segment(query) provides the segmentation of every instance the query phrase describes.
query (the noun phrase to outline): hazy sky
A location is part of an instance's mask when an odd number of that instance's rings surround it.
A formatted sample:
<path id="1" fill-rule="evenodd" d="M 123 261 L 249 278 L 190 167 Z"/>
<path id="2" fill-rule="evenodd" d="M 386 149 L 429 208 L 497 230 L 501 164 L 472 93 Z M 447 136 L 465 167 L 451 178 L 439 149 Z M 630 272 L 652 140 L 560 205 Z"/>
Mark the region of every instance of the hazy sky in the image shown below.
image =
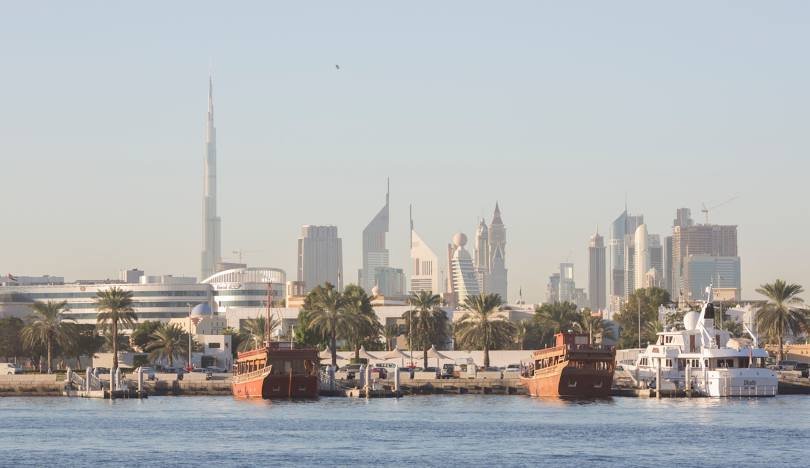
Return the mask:
<path id="1" fill-rule="evenodd" d="M 407 267 L 408 204 L 413 202 L 416 227 L 441 257 L 453 233 L 462 230 L 472 237 L 479 215 L 489 217 L 498 199 L 508 231 L 507 262 L 511 295 L 522 285 L 527 300 L 542 300 L 548 276 L 568 257 L 575 263 L 578 286 L 586 286 L 586 242 L 597 226 L 604 235 L 628 198 L 631 212 L 644 214 L 651 233 L 668 233 L 677 207 L 690 206 L 698 219 L 702 202 L 712 205 L 739 193 L 739 198 L 710 214 L 713 222 L 738 224 L 744 297 L 755 297 L 755 286 L 781 276 L 810 288 L 808 149 L 810 6 L 807 2 L 548 2 L 454 2 L 211 2 L 141 2 L 124 6 L 110 2 L 4 2 L 0 16 L 0 190 L 0 273 L 64 275 L 70 279 L 115 277 L 120 268 L 139 267 L 150 273 L 199 274 L 201 242 L 203 143 L 209 61 L 213 60 L 219 164 L 219 209 L 223 222 L 223 253 L 244 248 L 248 263 L 281 267 L 294 279 L 297 237 L 302 224 L 336 224 L 344 242 L 345 278 L 356 281 L 363 227 L 384 202 L 385 178 L 391 176 L 391 264 Z"/>

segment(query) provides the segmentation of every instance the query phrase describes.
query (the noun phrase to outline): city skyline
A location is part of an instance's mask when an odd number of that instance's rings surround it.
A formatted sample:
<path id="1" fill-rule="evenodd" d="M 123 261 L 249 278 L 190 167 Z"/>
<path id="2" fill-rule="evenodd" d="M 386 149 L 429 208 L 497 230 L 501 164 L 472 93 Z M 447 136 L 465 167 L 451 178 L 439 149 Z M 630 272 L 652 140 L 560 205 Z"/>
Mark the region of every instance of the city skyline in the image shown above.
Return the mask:
<path id="1" fill-rule="evenodd" d="M 548 273 L 570 257 L 580 285 L 586 285 L 587 240 L 595 224 L 608 227 L 627 200 L 632 213 L 643 213 L 650 233 L 669 233 L 676 208 L 713 206 L 739 193 L 740 198 L 710 213 L 712 223 L 738 225 L 743 298 L 755 298 L 754 288 L 777 277 L 810 285 L 810 266 L 795 260 L 810 256 L 810 246 L 803 239 L 809 217 L 802 173 L 808 166 L 802 124 L 807 102 L 807 70 L 791 58 L 808 32 L 793 20 L 797 12 L 773 7 L 723 8 L 705 5 L 699 19 L 671 10 L 655 29 L 636 22 L 634 8 L 594 6 L 592 11 L 526 5 L 526 15 L 467 4 L 455 38 L 446 38 L 444 25 L 458 12 L 441 6 L 432 18 L 423 18 L 417 7 L 391 14 L 375 9 L 384 28 L 335 8 L 318 12 L 290 6 L 258 28 L 258 19 L 214 9 L 197 13 L 195 24 L 154 25 L 152 37 L 144 42 L 141 28 L 152 16 L 132 11 L 104 27 L 89 7 L 74 6 L 35 21 L 5 21 L 0 36 L 7 67 L 0 95 L 6 111 L 0 117 L 0 181 L 5 195 L 0 268 L 14 274 L 54 274 L 72 279 L 115 277 L 120 269 L 137 267 L 154 274 L 199 275 L 201 150 L 206 70 L 211 56 L 217 78 L 218 214 L 223 217 L 222 252 L 251 251 L 243 260 L 251 265 L 279 267 L 294 277 L 297 234 L 303 224 L 337 225 L 343 237 L 345 282 L 360 268 L 361 229 L 378 207 L 386 176 L 394 187 L 388 243 L 392 267 L 408 266 L 408 204 L 419 206 L 419 236 L 438 251 L 456 231 L 471 233 L 497 199 L 509 214 L 509 296 L 521 289 L 529 302 L 542 300 Z M 32 17 L 37 12 L 29 5 L 13 5 L 6 18 Z M 107 34 L 104 42 L 89 33 L 54 42 L 76 28 Z M 405 41 L 393 37 L 410 37 L 408 22 L 425 29 L 424 37 Z M 672 31 L 690 27 L 690 41 L 671 41 Z M 552 26 L 559 21 L 575 22 L 579 36 Z M 293 27 L 305 19 L 313 23 L 311 39 Z M 183 19 L 186 9 L 167 5 L 167 18 Z M 655 57 L 680 56 L 676 71 Z M 797 169 L 765 176 L 770 164 Z M 716 35 L 712 22 L 723 22 L 728 34 Z M 209 36 L 218 29 L 228 41 Z M 103 5 L 99 12 L 123 11 Z M 496 36 L 497 48 L 486 46 Z"/>

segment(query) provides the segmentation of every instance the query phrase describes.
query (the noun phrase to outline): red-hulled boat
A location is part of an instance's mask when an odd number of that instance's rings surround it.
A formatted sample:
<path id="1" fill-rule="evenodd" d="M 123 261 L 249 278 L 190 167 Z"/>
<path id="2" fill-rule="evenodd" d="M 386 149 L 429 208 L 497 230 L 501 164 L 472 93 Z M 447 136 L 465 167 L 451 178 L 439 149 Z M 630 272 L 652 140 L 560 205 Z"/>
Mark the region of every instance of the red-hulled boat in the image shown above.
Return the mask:
<path id="1" fill-rule="evenodd" d="M 234 397 L 242 399 L 299 398 L 317 398 L 319 393 L 319 358 L 317 350 L 310 348 L 297 348 L 291 342 L 270 342 L 265 347 L 238 354 L 232 378 L 232 390 Z"/>
<path id="2" fill-rule="evenodd" d="M 312 348 L 297 348 L 293 342 L 269 342 L 271 321 L 270 312 L 273 302 L 273 292 L 272 283 L 268 283 L 267 305 L 264 335 L 265 339 L 264 346 L 250 351 L 238 353 L 232 376 L 232 392 L 234 397 L 242 399 L 299 398 L 317 398 L 319 394 L 319 352 Z"/>
<path id="3" fill-rule="evenodd" d="M 610 395 L 615 365 L 615 348 L 591 344 L 588 335 L 567 332 L 555 334 L 555 347 L 535 351 L 532 355 L 532 362 L 521 377 L 522 384 L 526 386 L 531 396 L 561 396 L 590 398 L 595 397 L 606 397 Z"/>

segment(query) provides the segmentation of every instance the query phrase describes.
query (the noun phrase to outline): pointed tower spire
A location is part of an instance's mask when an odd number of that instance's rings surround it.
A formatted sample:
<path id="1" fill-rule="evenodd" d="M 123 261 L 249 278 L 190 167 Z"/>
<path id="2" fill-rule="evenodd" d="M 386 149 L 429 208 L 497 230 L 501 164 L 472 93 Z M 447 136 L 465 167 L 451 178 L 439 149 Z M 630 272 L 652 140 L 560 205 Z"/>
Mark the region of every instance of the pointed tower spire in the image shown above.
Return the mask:
<path id="1" fill-rule="evenodd" d="M 501 217 L 501 212 L 499 206 L 499 204 L 496 200 L 496 204 L 493 216 L 492 224 L 503 224 Z"/>

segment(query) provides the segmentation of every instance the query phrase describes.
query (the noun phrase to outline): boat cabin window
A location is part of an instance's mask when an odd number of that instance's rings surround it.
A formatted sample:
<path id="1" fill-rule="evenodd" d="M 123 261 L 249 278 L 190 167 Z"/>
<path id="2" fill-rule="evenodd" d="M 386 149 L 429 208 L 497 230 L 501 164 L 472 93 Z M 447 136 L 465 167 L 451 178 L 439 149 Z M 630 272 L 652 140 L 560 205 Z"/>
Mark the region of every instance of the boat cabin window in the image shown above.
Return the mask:
<path id="1" fill-rule="evenodd" d="M 668 367 L 672 367 L 672 359 L 666 359 L 665 362 L 665 366 Z"/>
<path id="2" fill-rule="evenodd" d="M 666 336 L 665 339 L 665 343 L 668 344 L 672 343 L 674 337 L 672 336 Z"/>
<path id="3" fill-rule="evenodd" d="M 647 366 L 648 364 L 648 358 L 644 357 L 640 359 L 639 364 L 639 365 L 643 366 Z"/>
<path id="4" fill-rule="evenodd" d="M 689 352 L 696 352 L 696 339 L 695 335 L 690 335 L 690 337 L 689 344 L 690 342 L 689 348 Z"/>

